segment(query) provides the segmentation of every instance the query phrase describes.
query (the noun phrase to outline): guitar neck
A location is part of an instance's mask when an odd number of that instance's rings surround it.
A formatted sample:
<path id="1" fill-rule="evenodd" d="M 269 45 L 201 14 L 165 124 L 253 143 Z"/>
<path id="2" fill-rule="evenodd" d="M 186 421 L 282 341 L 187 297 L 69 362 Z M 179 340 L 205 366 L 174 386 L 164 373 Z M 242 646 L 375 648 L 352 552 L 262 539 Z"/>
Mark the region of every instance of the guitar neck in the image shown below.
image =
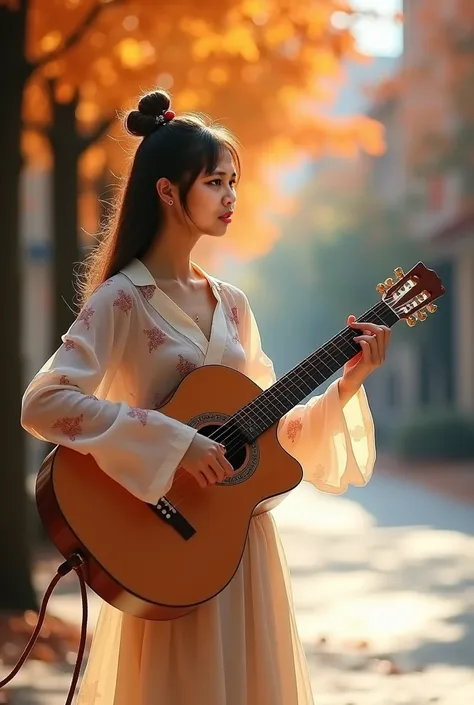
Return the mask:
<path id="1" fill-rule="evenodd" d="M 248 404 L 241 408 L 232 418 L 247 441 L 251 442 L 276 423 L 296 405 L 301 402 L 340 369 L 361 350 L 361 346 L 352 339 L 360 333 L 348 326 L 287 373 L 269 388 L 260 394 Z M 381 301 L 362 315 L 359 320 L 391 327 L 400 319 L 389 305 Z"/>

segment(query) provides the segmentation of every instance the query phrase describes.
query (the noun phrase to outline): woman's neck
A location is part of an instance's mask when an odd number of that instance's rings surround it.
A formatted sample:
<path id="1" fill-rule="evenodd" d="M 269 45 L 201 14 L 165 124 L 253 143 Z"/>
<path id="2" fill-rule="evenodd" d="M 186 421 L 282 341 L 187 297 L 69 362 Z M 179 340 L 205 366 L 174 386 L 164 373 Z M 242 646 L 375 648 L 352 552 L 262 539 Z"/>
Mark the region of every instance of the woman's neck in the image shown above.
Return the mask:
<path id="1" fill-rule="evenodd" d="M 191 281 L 196 278 L 196 274 L 191 264 L 191 252 L 198 238 L 192 241 L 185 237 L 170 233 L 163 233 L 157 239 L 152 247 L 143 259 L 144 264 L 149 270 L 153 277 L 158 281 L 174 281 L 184 286 L 188 285 Z"/>

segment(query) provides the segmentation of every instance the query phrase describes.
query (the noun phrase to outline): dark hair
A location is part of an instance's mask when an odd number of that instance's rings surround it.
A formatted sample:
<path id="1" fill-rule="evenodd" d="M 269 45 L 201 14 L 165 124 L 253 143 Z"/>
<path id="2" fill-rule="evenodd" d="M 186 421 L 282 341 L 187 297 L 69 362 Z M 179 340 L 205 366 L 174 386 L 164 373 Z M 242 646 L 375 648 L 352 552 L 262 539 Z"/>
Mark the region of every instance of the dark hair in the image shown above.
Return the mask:
<path id="1" fill-rule="evenodd" d="M 124 120 L 126 130 L 131 134 L 143 138 L 135 153 L 128 178 L 104 227 L 98 244 L 85 262 L 85 270 L 79 281 L 80 303 L 83 304 L 97 287 L 124 267 L 134 258 L 143 258 L 161 229 L 163 222 L 163 207 L 156 189 L 156 182 L 164 177 L 179 186 L 179 196 L 182 207 L 187 214 L 187 196 L 194 182 L 201 173 L 211 174 L 215 169 L 224 150 L 229 150 L 235 162 L 236 168 L 240 174 L 240 163 L 237 140 L 225 127 L 211 122 L 204 116 L 197 114 L 183 114 L 159 126 L 155 118 L 171 108 L 171 95 L 162 89 L 143 95 L 136 110 L 129 111 Z"/>

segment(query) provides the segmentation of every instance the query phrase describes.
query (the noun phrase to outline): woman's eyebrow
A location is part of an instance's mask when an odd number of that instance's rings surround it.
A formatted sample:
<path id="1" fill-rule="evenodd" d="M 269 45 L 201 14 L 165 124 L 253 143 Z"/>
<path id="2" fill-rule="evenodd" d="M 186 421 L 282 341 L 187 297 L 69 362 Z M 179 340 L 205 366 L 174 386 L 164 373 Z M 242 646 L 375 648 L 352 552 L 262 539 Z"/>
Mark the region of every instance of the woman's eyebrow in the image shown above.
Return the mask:
<path id="1" fill-rule="evenodd" d="M 217 170 L 211 173 L 210 176 L 216 175 L 220 176 L 224 176 L 227 175 L 227 171 Z M 237 176 L 236 172 L 232 172 L 232 177 L 236 177 Z"/>

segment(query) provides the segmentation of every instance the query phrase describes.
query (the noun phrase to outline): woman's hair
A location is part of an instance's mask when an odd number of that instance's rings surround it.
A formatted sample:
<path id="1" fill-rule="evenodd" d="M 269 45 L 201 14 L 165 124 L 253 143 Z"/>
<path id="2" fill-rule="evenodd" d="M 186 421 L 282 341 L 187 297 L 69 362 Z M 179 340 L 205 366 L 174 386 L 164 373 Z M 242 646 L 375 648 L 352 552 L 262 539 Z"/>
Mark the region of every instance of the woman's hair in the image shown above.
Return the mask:
<path id="1" fill-rule="evenodd" d="M 192 185 L 201 173 L 212 174 L 224 150 L 229 150 L 235 162 L 236 168 L 240 174 L 240 163 L 236 138 L 223 126 L 211 123 L 203 116 L 195 114 L 184 114 L 162 124 L 157 124 L 156 118 L 170 109 L 171 97 L 168 92 L 160 89 L 146 94 L 140 99 L 137 110 L 130 111 L 125 117 L 124 124 L 128 133 L 143 138 L 136 151 L 127 180 L 102 230 L 98 244 L 87 258 L 79 282 L 80 305 L 84 304 L 97 287 L 124 267 L 134 258 L 143 258 L 151 247 L 155 237 L 159 236 L 164 220 L 163 204 L 157 193 L 156 182 L 163 177 L 179 187 L 180 204 L 188 215 L 187 197 Z"/>

